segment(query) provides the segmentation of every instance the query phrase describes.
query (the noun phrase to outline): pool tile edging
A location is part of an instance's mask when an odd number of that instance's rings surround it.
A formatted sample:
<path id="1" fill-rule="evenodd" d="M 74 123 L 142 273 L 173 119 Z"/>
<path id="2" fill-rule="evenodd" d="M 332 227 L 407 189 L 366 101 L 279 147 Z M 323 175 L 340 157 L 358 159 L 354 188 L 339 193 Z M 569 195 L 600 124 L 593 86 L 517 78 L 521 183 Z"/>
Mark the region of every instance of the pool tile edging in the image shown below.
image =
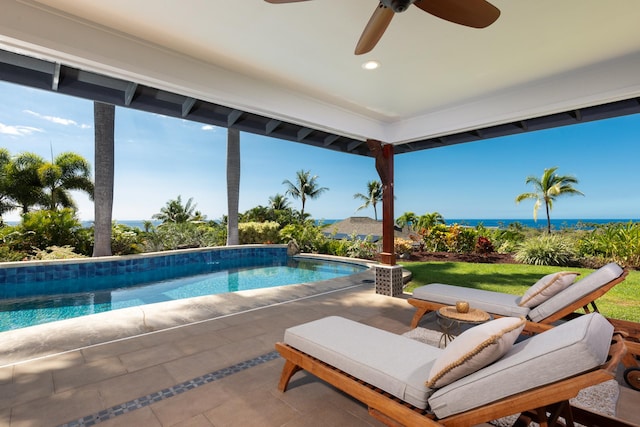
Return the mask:
<path id="1" fill-rule="evenodd" d="M 28 261 L 17 263 L 0 263 L 0 299 L 6 299 L 37 295 L 42 292 L 36 285 L 40 282 L 113 276 L 146 271 L 162 267 L 178 267 L 226 260 L 248 258 L 287 258 L 287 245 L 243 245 L 229 247 L 202 248 L 173 251 L 150 253 L 118 257 L 92 258 L 85 258 L 49 261 Z M 35 284 L 32 290 L 27 290 L 23 285 L 28 283 Z"/>

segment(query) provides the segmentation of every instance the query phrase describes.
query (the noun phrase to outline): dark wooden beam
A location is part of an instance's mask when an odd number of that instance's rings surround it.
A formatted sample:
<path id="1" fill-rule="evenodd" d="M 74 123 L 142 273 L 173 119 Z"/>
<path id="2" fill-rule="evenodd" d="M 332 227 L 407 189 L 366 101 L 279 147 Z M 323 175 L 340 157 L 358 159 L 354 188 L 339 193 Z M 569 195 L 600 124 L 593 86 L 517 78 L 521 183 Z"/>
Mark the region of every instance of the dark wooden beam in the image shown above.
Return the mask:
<path id="1" fill-rule="evenodd" d="M 302 141 L 310 135 L 313 131 L 313 129 L 309 128 L 301 128 L 297 133 L 297 140 L 301 142 Z"/>
<path id="2" fill-rule="evenodd" d="M 133 82 L 130 82 L 127 86 L 125 93 L 124 105 L 128 107 L 131 103 L 135 95 L 136 90 L 138 86 L 139 85 Z"/>
<path id="3" fill-rule="evenodd" d="M 61 65 L 60 63 L 55 63 L 52 78 L 52 89 L 53 91 L 57 91 L 59 86 L 60 79 Z"/>
<path id="4" fill-rule="evenodd" d="M 282 121 L 274 119 L 270 119 L 265 126 L 265 131 L 266 135 L 268 135 L 275 131 L 278 126 L 282 123 Z"/>
<path id="5" fill-rule="evenodd" d="M 381 256 L 382 263 L 392 266 L 396 264 L 394 245 L 394 236 L 395 232 L 394 227 L 394 147 L 391 143 L 383 145 L 380 141 L 369 139 L 367 145 L 375 159 L 375 166 L 382 183 L 383 189 L 383 222 L 382 226 L 383 242 L 383 246 Z"/>
<path id="6" fill-rule="evenodd" d="M 360 146 L 364 142 L 355 140 L 355 141 L 350 142 L 347 146 L 347 151 L 350 152 L 354 150 Z"/>
<path id="7" fill-rule="evenodd" d="M 333 134 L 326 136 L 324 140 L 324 146 L 327 147 L 331 145 L 340 138 L 338 137 L 340 136 Z"/>
<path id="8" fill-rule="evenodd" d="M 182 118 L 186 117 L 190 113 L 196 102 L 195 98 L 188 97 L 185 100 L 182 104 L 181 113 Z"/>
<path id="9" fill-rule="evenodd" d="M 577 109 L 569 113 L 570 115 L 576 119 L 576 121 L 582 121 L 582 114 L 581 110 Z"/>
<path id="10" fill-rule="evenodd" d="M 244 113 L 243 111 L 239 110 L 233 110 L 228 114 L 227 119 L 227 127 L 231 127 L 241 118 Z"/>

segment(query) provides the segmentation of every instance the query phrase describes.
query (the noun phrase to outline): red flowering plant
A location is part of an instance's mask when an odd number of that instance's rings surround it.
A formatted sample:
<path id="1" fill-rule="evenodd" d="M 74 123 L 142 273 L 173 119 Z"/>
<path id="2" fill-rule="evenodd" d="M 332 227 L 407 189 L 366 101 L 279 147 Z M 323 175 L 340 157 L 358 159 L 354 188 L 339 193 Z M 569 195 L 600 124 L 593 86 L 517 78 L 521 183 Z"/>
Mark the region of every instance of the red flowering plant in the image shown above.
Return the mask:
<path id="1" fill-rule="evenodd" d="M 476 243 L 475 248 L 476 252 L 482 254 L 486 254 L 494 252 L 494 248 L 492 243 L 488 238 L 483 236 L 479 236 Z"/>

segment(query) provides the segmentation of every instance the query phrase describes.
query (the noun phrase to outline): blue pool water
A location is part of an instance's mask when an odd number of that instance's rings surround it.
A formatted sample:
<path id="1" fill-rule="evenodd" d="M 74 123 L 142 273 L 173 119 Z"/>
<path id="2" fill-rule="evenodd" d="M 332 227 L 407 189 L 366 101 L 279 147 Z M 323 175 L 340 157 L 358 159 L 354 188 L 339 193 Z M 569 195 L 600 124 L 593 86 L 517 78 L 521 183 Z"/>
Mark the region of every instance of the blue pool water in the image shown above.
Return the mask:
<path id="1" fill-rule="evenodd" d="M 47 295 L 31 295 L 18 298 L 0 299 L 0 331 L 4 331 L 123 308 L 200 296 L 318 281 L 336 278 L 364 271 L 366 267 L 354 264 L 305 259 L 244 257 L 239 259 L 221 260 L 194 265 L 160 267 L 145 271 L 137 271 L 117 276 L 102 276 L 47 281 L 38 283 L 38 289 L 47 289 Z"/>

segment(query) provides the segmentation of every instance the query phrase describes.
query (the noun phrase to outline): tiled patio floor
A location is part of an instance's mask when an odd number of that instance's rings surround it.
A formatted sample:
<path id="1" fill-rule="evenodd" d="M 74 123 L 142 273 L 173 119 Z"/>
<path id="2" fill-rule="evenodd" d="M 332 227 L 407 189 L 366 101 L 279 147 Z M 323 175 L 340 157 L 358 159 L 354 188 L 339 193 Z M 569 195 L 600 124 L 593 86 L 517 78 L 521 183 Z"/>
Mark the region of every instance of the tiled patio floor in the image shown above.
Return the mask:
<path id="1" fill-rule="evenodd" d="M 297 373 L 287 393 L 280 393 L 276 387 L 283 361 L 273 354 L 274 343 L 282 338 L 287 327 L 329 315 L 339 315 L 397 333 L 407 332 L 412 310 L 404 299 L 375 295 L 369 272 L 351 279 L 316 285 L 297 286 L 216 298 L 214 308 L 203 303 L 196 309 L 217 318 L 205 321 L 194 316 L 184 316 L 169 329 L 126 338 L 140 326 L 127 330 L 127 320 L 97 318 L 99 325 L 88 325 L 87 319 L 69 322 L 66 334 L 59 327 L 55 339 L 20 343 L 19 334 L 12 334 L 0 350 L 0 424 L 12 427 L 33 426 L 90 425 L 97 420 L 103 426 L 379 426 L 378 422 L 369 416 L 365 407 L 306 373 Z M 626 389 L 621 397 L 622 413 L 640 423 L 640 393 Z M 145 313 L 145 325 L 165 325 L 177 316 L 174 311 L 164 309 Z M 112 341 L 94 344 L 99 339 L 93 335 L 88 341 L 83 334 L 97 329 L 113 328 Z M 24 334 L 24 340 L 35 340 L 38 333 Z M 179 326 L 186 318 L 197 323 Z M 29 350 L 29 345 L 41 348 L 37 351 Z M 7 348 L 9 341 L 15 350 Z"/>

